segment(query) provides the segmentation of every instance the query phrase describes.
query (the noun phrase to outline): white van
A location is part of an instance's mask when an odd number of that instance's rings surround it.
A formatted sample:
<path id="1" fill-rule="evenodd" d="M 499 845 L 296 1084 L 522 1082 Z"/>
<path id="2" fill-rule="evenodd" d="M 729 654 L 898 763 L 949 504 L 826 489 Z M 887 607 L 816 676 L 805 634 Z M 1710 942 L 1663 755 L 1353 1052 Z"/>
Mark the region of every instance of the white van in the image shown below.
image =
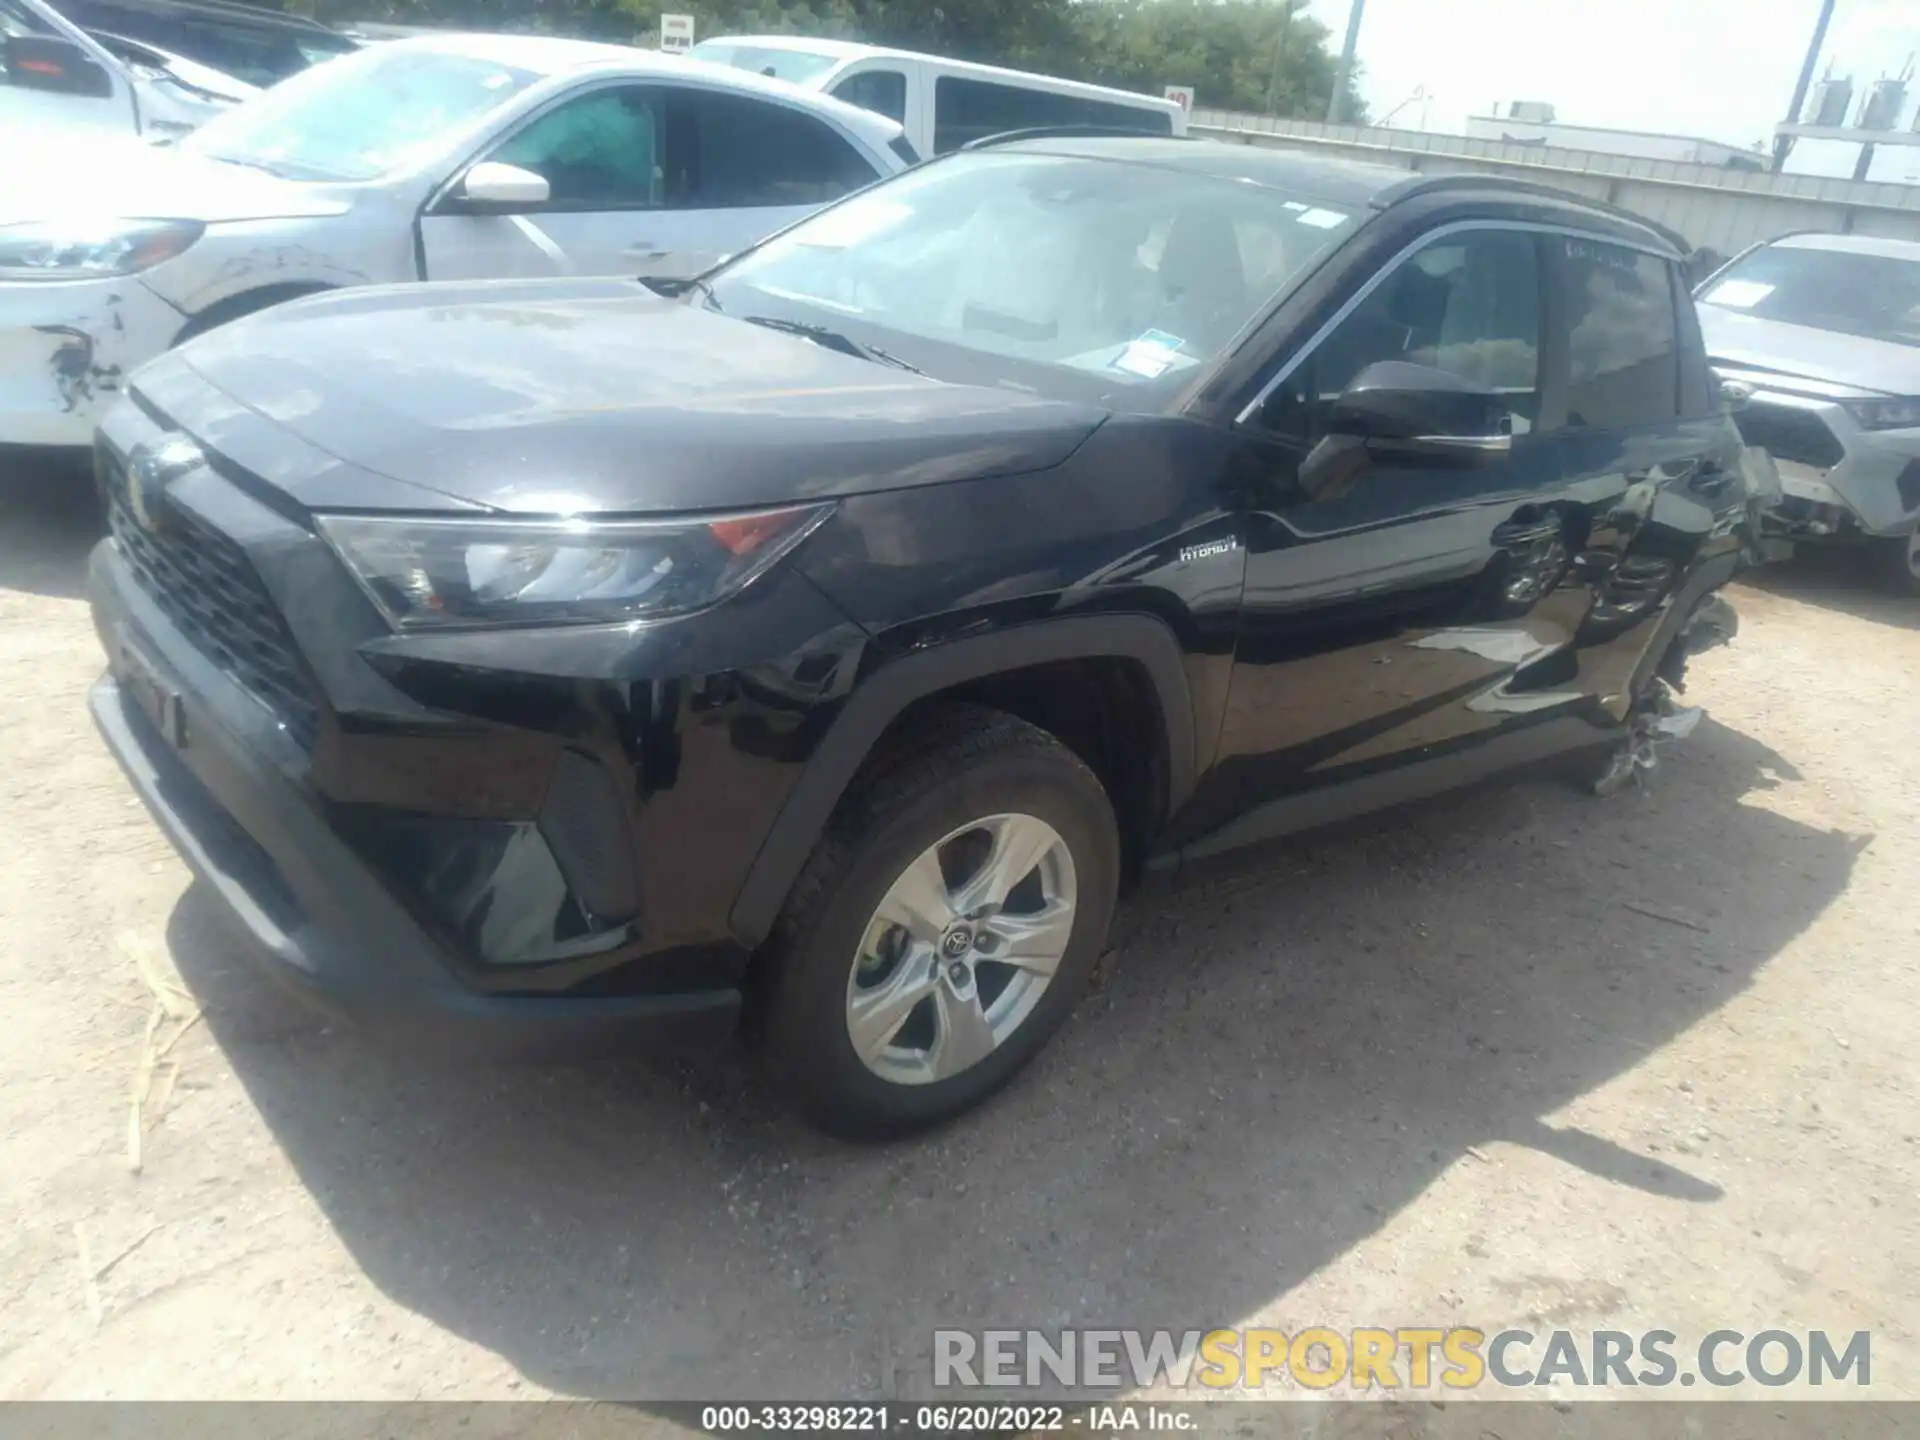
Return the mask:
<path id="1" fill-rule="evenodd" d="M 942 154 L 989 135 L 1031 128 L 1061 126 L 1107 126 L 1163 135 L 1185 135 L 1186 113 L 1173 101 L 1111 88 L 918 53 L 853 43 L 791 36 L 718 37 L 693 46 L 693 57 L 746 69 L 834 96 L 897 121 L 920 156 Z"/>
<path id="2" fill-rule="evenodd" d="M 50 135 L 69 133 L 115 133 L 168 137 L 186 133 L 207 118 L 257 93 L 256 87 L 200 64 L 138 42 L 88 34 L 41 0 L 0 0 L 0 135 L 10 147 L 30 136 L 37 145 Z"/>

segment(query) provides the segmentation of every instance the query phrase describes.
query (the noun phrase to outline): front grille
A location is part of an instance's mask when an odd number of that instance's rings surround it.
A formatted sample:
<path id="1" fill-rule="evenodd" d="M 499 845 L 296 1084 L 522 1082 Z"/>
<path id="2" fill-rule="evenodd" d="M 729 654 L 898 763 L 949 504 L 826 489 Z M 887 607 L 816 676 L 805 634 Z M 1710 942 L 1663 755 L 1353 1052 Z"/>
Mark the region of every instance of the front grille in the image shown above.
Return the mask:
<path id="1" fill-rule="evenodd" d="M 129 502 L 125 468 L 102 446 L 97 455 L 112 537 L 139 584 L 191 643 L 272 710 L 295 740 L 310 748 L 317 732 L 318 714 L 312 688 L 284 620 L 244 552 L 233 541 L 179 506 L 169 506 L 158 526 L 142 525 Z"/>
<path id="2" fill-rule="evenodd" d="M 1765 449 L 1777 460 L 1785 460 L 1828 469 L 1839 463 L 1845 452 L 1832 431 L 1814 411 L 1761 401 L 1751 403 L 1733 416 L 1747 444 Z"/>

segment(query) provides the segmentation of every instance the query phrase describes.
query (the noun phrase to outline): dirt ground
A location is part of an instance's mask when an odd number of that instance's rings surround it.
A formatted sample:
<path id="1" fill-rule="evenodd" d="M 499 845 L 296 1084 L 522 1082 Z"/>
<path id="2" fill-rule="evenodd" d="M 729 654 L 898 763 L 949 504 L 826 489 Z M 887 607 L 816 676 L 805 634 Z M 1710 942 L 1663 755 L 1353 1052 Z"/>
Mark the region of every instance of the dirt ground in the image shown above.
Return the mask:
<path id="1" fill-rule="evenodd" d="M 133 799 L 86 721 L 82 697 L 102 665 L 80 593 L 95 522 L 87 507 L 19 493 L 0 501 L 0 1288 L 0 1397 L 853 1396 L 922 1388 L 935 1326 L 1475 1325 L 1481 1328 L 1872 1331 L 1872 1396 L 1920 1398 L 1920 968 L 1920 605 L 1875 597 L 1840 566 L 1791 565 L 1733 594 L 1745 625 L 1737 645 L 1699 662 L 1691 694 L 1711 715 L 1651 788 L 1602 804 L 1548 778 L 1438 803 L 1341 837 L 1300 842 L 1195 888 L 1129 903 L 1104 980 L 1038 1064 L 999 1101 L 932 1139 L 867 1150 L 823 1140 L 775 1110 L 737 1056 L 677 1070 L 634 1059 L 548 1070 L 438 1071 L 372 1050 L 275 989 Z M 129 1168 L 130 1096 L 143 1085 L 138 1173 Z"/>

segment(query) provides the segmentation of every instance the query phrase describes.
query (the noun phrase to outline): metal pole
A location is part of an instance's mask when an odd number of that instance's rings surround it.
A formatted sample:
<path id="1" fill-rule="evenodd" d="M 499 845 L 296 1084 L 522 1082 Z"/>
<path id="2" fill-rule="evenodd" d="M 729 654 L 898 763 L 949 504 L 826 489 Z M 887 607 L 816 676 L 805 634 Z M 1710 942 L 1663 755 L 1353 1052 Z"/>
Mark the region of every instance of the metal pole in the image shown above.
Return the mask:
<path id="1" fill-rule="evenodd" d="M 1328 123 L 1341 123 L 1345 117 L 1345 100 L 1355 58 L 1364 9 L 1365 0 L 1351 0 L 1349 19 L 1344 44 L 1335 74 L 1327 115 Z M 1823 0 L 1830 7 L 1834 0 Z"/>
<path id="2" fill-rule="evenodd" d="M 1835 0 L 1821 0 L 1820 12 L 1802 65 L 1785 120 L 1787 124 L 1798 123 L 1835 6 Z M 1776 173 L 1781 172 L 1793 144 L 1793 136 L 1779 135 L 1775 137 L 1772 170 Z"/>
<path id="3" fill-rule="evenodd" d="M 1284 0 L 1267 97 L 1267 113 L 1278 115 L 1278 93 L 1282 68 L 1288 45 L 1290 26 L 1295 0 Z"/>

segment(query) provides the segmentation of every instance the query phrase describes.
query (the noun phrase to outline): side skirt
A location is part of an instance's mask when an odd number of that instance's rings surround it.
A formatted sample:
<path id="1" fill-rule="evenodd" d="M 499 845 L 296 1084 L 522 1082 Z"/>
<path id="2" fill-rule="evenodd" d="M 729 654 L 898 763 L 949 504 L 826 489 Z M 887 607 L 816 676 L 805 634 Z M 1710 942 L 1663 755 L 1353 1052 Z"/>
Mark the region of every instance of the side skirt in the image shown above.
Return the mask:
<path id="1" fill-rule="evenodd" d="M 1625 726 L 1600 725 L 1585 717 L 1563 716 L 1499 736 L 1465 750 L 1414 761 L 1270 801 L 1178 849 L 1160 853 L 1147 861 L 1145 879 L 1151 883 L 1180 879 L 1191 866 L 1259 844 L 1312 831 L 1545 764 L 1581 750 L 1603 748 L 1625 740 Z"/>

